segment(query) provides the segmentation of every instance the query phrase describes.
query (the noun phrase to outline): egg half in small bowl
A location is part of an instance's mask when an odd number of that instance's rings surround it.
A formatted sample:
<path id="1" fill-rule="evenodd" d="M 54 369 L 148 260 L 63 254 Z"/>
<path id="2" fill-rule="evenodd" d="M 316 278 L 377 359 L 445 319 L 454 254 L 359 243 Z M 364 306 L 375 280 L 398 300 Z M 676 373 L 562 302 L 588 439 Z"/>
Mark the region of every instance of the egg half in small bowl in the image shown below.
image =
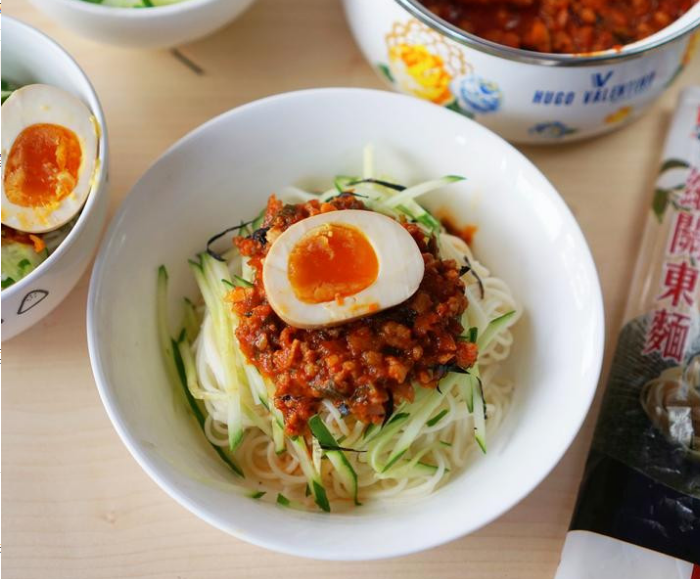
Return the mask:
<path id="1" fill-rule="evenodd" d="M 2 336 L 5 342 L 34 325 L 52 311 L 71 292 L 90 263 L 105 221 L 108 207 L 108 181 L 109 147 L 106 123 L 99 99 L 87 77 L 73 58 L 60 46 L 41 32 L 9 16 L 3 16 L 2 91 L 2 285 Z"/>
<path id="2" fill-rule="evenodd" d="M 2 106 L 3 127 L 2 140 L 3 173 L 2 180 L 2 224 L 25 233 L 44 233 L 58 228 L 70 221 L 82 208 L 92 187 L 97 163 L 98 127 L 93 115 L 83 102 L 64 90 L 44 84 L 33 84 L 15 90 Z"/>
<path id="3" fill-rule="evenodd" d="M 300 221 L 288 228 L 273 243 L 264 262 L 263 279 L 268 301 L 279 317 L 292 326 L 306 329 L 335 325 L 394 306 L 406 300 L 418 289 L 424 273 L 424 263 L 420 250 L 408 231 L 396 221 L 382 214 L 369 211 L 351 209 L 319 214 Z"/>

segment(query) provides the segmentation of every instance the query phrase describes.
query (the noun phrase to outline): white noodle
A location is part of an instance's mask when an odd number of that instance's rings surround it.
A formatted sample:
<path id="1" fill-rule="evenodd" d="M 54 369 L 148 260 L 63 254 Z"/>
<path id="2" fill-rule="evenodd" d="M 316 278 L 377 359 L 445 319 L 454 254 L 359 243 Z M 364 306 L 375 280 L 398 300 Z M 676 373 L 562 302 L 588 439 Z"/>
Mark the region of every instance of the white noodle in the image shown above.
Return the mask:
<path id="1" fill-rule="evenodd" d="M 477 448 L 473 435 L 474 423 L 458 388 L 452 388 L 433 415 L 446 409 L 445 415 L 436 423 L 423 429 L 411 446 L 410 460 L 422 453 L 421 460 L 438 468 L 424 475 L 400 478 L 380 478 L 368 464 L 365 453 L 345 452 L 357 474 L 360 502 L 405 500 L 426 496 L 445 483 L 465 466 Z M 234 457 L 246 473 L 246 484 L 260 485 L 265 489 L 282 493 L 289 499 L 313 508 L 313 499 L 308 496 L 307 483 L 294 452 L 276 453 L 273 440 L 258 428 L 251 425 Z M 444 258 L 462 261 L 462 256 L 467 255 L 473 269 L 482 281 L 484 290 L 483 299 L 475 277 L 469 273 L 464 278 L 468 286 L 466 291 L 470 304 L 470 320 L 483 330 L 490 320 L 511 311 L 517 311 L 510 325 L 520 316 L 520 311 L 506 283 L 501 279 L 491 276 L 489 270 L 473 258 L 469 247 L 459 238 L 443 233 L 440 237 L 440 248 Z M 512 382 L 499 377 L 499 366 L 509 355 L 513 340 L 510 330 L 505 328 L 479 355 L 479 364 L 487 411 L 487 432 L 489 436 L 498 428 L 507 413 L 513 390 Z M 214 336 L 214 324 L 206 310 L 200 333 L 193 346 L 197 374 L 202 391 L 215 394 L 226 393 L 223 384 L 225 374 Z M 350 447 L 361 441 L 366 426 L 350 416 L 344 418 L 331 401 L 324 400 L 318 411 L 334 438 L 342 440 L 341 446 Z M 226 399 L 213 397 L 204 401 L 207 414 L 204 431 L 208 439 L 217 446 L 228 447 L 227 427 L 228 403 Z M 352 497 L 327 461 L 323 461 L 322 475 L 328 496 L 335 510 L 352 508 Z M 265 422 L 270 420 L 269 412 L 263 405 L 255 405 L 251 407 Z M 242 260 L 236 255 L 229 264 L 232 273 L 240 275 Z M 299 197 L 301 190 L 286 190 Z M 391 452 L 392 445 L 388 444 L 386 453 Z"/>

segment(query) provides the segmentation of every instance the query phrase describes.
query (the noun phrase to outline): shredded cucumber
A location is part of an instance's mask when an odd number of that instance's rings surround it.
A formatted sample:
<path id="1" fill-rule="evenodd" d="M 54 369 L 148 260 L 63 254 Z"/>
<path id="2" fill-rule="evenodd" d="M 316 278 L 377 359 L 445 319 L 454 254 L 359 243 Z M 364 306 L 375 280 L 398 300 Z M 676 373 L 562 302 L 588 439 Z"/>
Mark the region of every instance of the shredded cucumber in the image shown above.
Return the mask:
<path id="1" fill-rule="evenodd" d="M 473 394 L 473 415 L 474 421 L 475 439 L 484 454 L 487 452 L 486 447 L 486 410 L 481 379 L 476 375 L 476 386 L 472 388 Z"/>
<path id="2" fill-rule="evenodd" d="M 311 431 L 313 435 L 318 441 L 324 453 L 328 458 L 336 471 L 346 489 L 352 494 L 355 504 L 359 506 L 358 495 L 358 484 L 357 475 L 354 469 L 342 450 L 339 449 L 339 445 L 327 428 L 320 416 L 315 415 L 308 422 Z"/>
<path id="3" fill-rule="evenodd" d="M 391 207 L 395 207 L 401 204 L 406 204 L 407 201 L 413 200 L 418 197 L 432 191 L 453 183 L 465 180 L 465 178 L 460 176 L 446 176 L 439 179 L 429 181 L 407 188 L 403 191 L 393 196 L 386 201 L 387 205 Z"/>
<path id="4" fill-rule="evenodd" d="M 499 333 L 509 326 L 511 321 L 514 318 L 516 311 L 511 311 L 492 320 L 491 321 L 484 332 L 477 338 L 477 345 L 480 351 L 485 349 L 496 336 Z"/>
<path id="5" fill-rule="evenodd" d="M 236 352 L 233 346 L 233 340 L 231 328 L 229 322 L 230 317 L 224 308 L 222 298 L 218 290 L 222 285 L 219 281 L 229 275 L 227 270 L 224 276 L 211 262 L 220 263 L 205 253 L 200 255 L 200 262 L 190 262 L 192 272 L 206 303 L 207 307 L 213 319 L 218 350 L 221 354 L 225 373 L 225 388 L 229 396 L 227 427 L 228 431 L 230 451 L 234 451 L 242 441 L 244 433 L 242 412 L 237 370 L 235 366 Z"/>
<path id="6" fill-rule="evenodd" d="M 44 261 L 48 258 L 49 252 L 46 248 L 39 252 L 35 250 L 33 245 L 2 238 L 1 250 L 2 289 L 10 286 L 26 276 L 34 270 Z"/>
<path id="7" fill-rule="evenodd" d="M 421 431 L 425 426 L 430 417 L 454 386 L 457 380 L 459 375 L 450 372 L 440 383 L 440 391 L 434 390 L 421 389 L 420 393 L 425 395 L 420 397 L 416 393 L 416 401 L 410 405 L 411 416 L 389 457 L 387 464 L 383 467 L 382 471 L 386 471 L 402 456 L 408 451 L 412 443 L 419 435 Z"/>
<path id="8" fill-rule="evenodd" d="M 317 505 L 325 512 L 330 512 L 330 506 L 328 500 L 321 478 L 320 471 L 314 465 L 306 443 L 303 437 L 298 436 L 291 438 L 292 446 L 299 461 L 301 469 L 307 479 L 310 490 Z"/>
<path id="9" fill-rule="evenodd" d="M 157 325 L 162 358 L 172 385 L 179 384 L 192 413 L 199 425 L 203 433 L 206 419 L 196 400 L 190 393 L 188 386 L 187 372 L 177 343 L 170 336 L 167 319 L 167 305 L 168 275 L 165 266 L 160 266 L 158 270 L 156 299 Z M 219 446 L 212 444 L 207 440 L 210 445 L 219 456 L 231 469 L 237 475 L 243 478 L 245 476 L 243 471 L 230 456 L 225 453 Z"/>

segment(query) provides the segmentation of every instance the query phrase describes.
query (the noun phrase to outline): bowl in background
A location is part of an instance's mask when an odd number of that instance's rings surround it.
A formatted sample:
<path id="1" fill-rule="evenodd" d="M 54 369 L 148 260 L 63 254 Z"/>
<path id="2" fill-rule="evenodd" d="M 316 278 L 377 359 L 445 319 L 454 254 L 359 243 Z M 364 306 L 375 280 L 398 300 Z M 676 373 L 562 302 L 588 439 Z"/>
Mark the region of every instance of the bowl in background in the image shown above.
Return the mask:
<path id="1" fill-rule="evenodd" d="M 89 80 L 79 66 L 67 52 L 47 36 L 26 24 L 7 16 L 2 16 L 3 43 L 2 52 L 2 77 L 19 85 L 45 83 L 65 90 L 79 97 L 92 112 L 100 128 L 97 168 L 92 189 L 73 228 L 49 257 L 27 276 L 2 291 L 2 336 L 6 341 L 35 324 L 53 310 L 71 291 L 87 268 L 97 246 L 106 216 L 108 201 L 108 147 L 106 122 L 97 96 Z"/>
<path id="2" fill-rule="evenodd" d="M 173 146 L 140 178 L 112 223 L 94 266 L 88 302 L 88 341 L 93 372 L 105 408 L 121 438 L 141 466 L 173 498 L 212 525 L 255 544 L 294 555 L 337 560 L 363 560 L 406 554 L 438 545 L 481 527 L 514 506 L 547 475 L 571 443 L 589 408 L 599 376 L 603 347 L 603 317 L 601 293 L 592 257 L 575 220 L 550 183 L 525 157 L 493 133 L 467 118 L 413 98 L 384 91 L 352 89 L 318 89 L 275 96 L 234 109 L 206 123 Z M 270 194 L 291 183 L 315 190 L 325 189 L 336 174 L 358 174 L 367 142 L 375 144 L 377 171 L 407 184 L 446 174 L 463 174 L 469 179 L 429 198 L 431 208 L 449 212 L 457 222 L 476 224 L 475 255 L 510 284 L 525 313 L 517 325 L 509 370 L 517 382 L 513 405 L 499 431 L 489 441 L 489 453 L 428 498 L 399 504 L 367 504 L 348 513 L 327 514 L 292 510 L 242 496 L 230 471 L 215 454 L 168 381 L 159 348 L 156 321 L 156 271 L 164 263 L 170 277 L 170 315 L 180 311 L 182 295 L 197 295 L 186 260 L 202 250 L 211 234 L 258 214 Z"/>
<path id="3" fill-rule="evenodd" d="M 468 33 L 437 17 L 417 0 L 343 0 L 347 17 L 354 36 L 366 58 L 384 80 L 397 90 L 445 106 L 477 120 L 507 139 L 519 143 L 554 144 L 603 134 L 623 126 L 644 113 L 680 73 L 693 54 L 700 24 L 700 4 L 663 30 L 647 38 L 624 47 L 587 55 L 540 53 L 503 46 Z"/>
<path id="4" fill-rule="evenodd" d="M 133 48 L 167 48 L 187 43 L 211 34 L 231 22 L 252 4 L 254 0 L 186 0 L 180 3 L 144 9 L 111 7 L 78 0 L 29 0 L 37 7 L 62 25 L 83 36 L 99 42 Z"/>

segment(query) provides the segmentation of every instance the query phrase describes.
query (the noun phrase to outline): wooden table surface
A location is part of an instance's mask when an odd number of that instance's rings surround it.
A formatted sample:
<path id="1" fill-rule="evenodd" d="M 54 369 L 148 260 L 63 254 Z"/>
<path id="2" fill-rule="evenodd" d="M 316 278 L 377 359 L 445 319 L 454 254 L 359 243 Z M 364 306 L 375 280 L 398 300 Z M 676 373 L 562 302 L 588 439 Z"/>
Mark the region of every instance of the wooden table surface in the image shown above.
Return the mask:
<path id="1" fill-rule="evenodd" d="M 5 579 L 162 578 L 201 579 L 242 577 L 271 578 L 368 578 L 551 579 L 555 572 L 583 468 L 597 404 L 567 454 L 550 475 L 528 498 L 495 522 L 472 535 L 427 552 L 386 561 L 363 563 L 324 563 L 271 553 L 223 534 L 175 503 L 149 479 L 124 448 L 100 404 L 88 361 L 85 332 L 87 273 L 64 303 L 37 326 L 4 345 L 2 404 L 3 567 Z M 79 62 L 93 82 L 105 108 L 111 139 L 112 214 L 137 179 L 165 148 L 202 122 L 234 106 L 275 93 L 311 87 L 343 85 L 384 88 L 354 44 L 337 0 L 259 0 L 244 16 L 215 36 L 180 50 L 205 71 L 200 77 L 168 51 L 137 52 L 93 44 L 58 27 L 23 0 L 6 0 L 4 13 L 25 20 L 59 41 Z M 667 123 L 680 87 L 700 81 L 700 61 L 698 57 L 644 119 L 621 131 L 593 141 L 552 148 L 525 147 L 524 152 L 553 182 L 575 214 L 591 246 L 600 274 L 605 300 L 608 344 L 604 377 L 618 329 Z"/>

